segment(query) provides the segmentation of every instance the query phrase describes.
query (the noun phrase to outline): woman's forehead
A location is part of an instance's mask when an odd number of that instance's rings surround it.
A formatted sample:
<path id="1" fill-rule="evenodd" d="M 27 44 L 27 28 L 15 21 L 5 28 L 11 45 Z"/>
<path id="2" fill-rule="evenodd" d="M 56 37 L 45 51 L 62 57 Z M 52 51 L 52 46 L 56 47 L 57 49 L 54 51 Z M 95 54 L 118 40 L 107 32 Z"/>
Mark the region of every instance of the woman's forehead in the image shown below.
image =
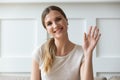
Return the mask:
<path id="1" fill-rule="evenodd" d="M 62 17 L 62 14 L 59 12 L 55 10 L 53 10 L 49 12 L 45 17 L 45 22 L 55 18 L 58 17 Z"/>

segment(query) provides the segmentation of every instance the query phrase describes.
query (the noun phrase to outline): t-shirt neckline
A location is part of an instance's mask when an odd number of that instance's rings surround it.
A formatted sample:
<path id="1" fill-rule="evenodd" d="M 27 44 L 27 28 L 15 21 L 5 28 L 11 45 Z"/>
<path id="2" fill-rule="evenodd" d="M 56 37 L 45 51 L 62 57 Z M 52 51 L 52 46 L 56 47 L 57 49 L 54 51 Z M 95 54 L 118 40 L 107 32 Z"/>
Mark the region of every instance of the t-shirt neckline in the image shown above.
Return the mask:
<path id="1" fill-rule="evenodd" d="M 73 53 L 76 48 L 77 45 L 75 44 L 72 50 L 67 54 L 63 56 L 56 56 L 55 54 L 55 58 L 65 58 L 69 56 Z"/>

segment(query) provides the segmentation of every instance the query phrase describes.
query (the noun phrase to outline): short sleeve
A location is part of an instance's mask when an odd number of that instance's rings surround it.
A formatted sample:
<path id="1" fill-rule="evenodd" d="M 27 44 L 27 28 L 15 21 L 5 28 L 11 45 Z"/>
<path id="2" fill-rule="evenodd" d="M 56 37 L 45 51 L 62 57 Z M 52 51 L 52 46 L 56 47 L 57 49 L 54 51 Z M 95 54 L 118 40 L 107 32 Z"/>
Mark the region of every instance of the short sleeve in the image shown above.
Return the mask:
<path id="1" fill-rule="evenodd" d="M 83 63 L 85 59 L 84 54 L 83 52 L 81 63 L 82 61 Z"/>
<path id="2" fill-rule="evenodd" d="M 32 55 L 32 59 L 34 59 L 39 65 L 42 64 L 42 49 L 40 45 L 39 47 L 37 47 L 33 50 Z"/>

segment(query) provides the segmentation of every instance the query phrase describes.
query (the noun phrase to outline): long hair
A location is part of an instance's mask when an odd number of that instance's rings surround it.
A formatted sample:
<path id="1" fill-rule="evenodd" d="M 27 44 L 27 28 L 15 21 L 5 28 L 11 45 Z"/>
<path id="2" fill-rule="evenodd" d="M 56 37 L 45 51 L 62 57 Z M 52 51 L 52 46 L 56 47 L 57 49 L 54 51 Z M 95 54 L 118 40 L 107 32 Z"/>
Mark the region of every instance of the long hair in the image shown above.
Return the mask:
<path id="1" fill-rule="evenodd" d="M 50 38 L 45 44 L 43 54 L 44 52 L 43 62 L 44 60 L 44 70 L 45 72 L 49 72 L 53 64 L 54 60 L 55 54 L 57 51 L 56 44 L 55 46 L 54 38 Z M 41 19 L 42 21 L 42 23 L 45 29 L 46 29 L 45 22 L 45 18 L 48 13 L 53 10 L 55 10 L 59 12 L 63 15 L 66 20 L 67 20 L 67 18 L 65 14 L 62 9 L 56 6 L 49 6 L 43 11 Z"/>

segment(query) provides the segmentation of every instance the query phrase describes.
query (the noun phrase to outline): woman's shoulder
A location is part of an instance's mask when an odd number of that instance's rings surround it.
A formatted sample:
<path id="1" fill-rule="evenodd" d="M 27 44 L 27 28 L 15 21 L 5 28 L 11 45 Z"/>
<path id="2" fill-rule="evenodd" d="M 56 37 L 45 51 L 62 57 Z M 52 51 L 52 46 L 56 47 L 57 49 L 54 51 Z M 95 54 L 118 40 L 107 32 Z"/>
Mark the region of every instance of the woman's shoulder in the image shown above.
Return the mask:
<path id="1" fill-rule="evenodd" d="M 79 62 L 80 61 L 83 59 L 84 55 L 83 48 L 82 50 L 82 45 L 76 44 L 75 43 L 74 54 L 73 55 L 76 60 L 77 58 Z"/>
<path id="2" fill-rule="evenodd" d="M 75 44 L 76 48 L 77 49 L 83 50 L 82 49 L 82 45 L 78 44 Z"/>
<path id="3" fill-rule="evenodd" d="M 34 48 L 33 53 L 33 54 L 36 53 L 42 52 L 43 47 L 44 49 L 44 44 L 40 45 L 39 45 Z"/>
<path id="4" fill-rule="evenodd" d="M 41 60 L 42 62 L 43 50 L 44 44 L 41 45 L 39 45 L 35 47 L 32 53 L 32 55 L 33 59 L 37 61 L 39 64 Z"/>
<path id="5" fill-rule="evenodd" d="M 76 54 L 81 55 L 83 55 L 83 49 L 81 45 L 77 44 L 75 44 L 75 50 Z"/>

